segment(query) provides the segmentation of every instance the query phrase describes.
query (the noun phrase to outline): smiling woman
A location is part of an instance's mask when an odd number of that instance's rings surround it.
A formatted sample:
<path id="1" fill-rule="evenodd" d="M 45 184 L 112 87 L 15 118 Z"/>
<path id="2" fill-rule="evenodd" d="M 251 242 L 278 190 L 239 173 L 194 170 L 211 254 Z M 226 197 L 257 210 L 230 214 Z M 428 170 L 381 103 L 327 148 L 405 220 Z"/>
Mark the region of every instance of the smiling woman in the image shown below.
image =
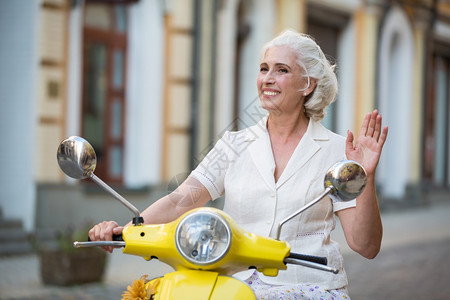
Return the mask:
<path id="1" fill-rule="evenodd" d="M 277 277 L 269 277 L 252 270 L 234 274 L 251 286 L 258 299 L 267 299 L 275 296 L 283 300 L 287 289 L 291 298 L 308 296 L 324 299 L 348 299 L 347 288 L 347 279 L 338 245 L 329 238 L 335 226 L 335 214 L 339 217 L 349 246 L 355 251 L 368 258 L 376 257 L 381 243 L 382 227 L 375 189 L 375 172 L 387 134 L 387 128 L 381 129 L 382 118 L 376 110 L 366 115 L 356 142 L 352 133 L 348 132 L 347 138 L 338 135 L 325 128 L 320 122 L 325 117 L 325 108 L 336 98 L 337 82 L 333 66 L 329 63 L 319 46 L 309 36 L 287 30 L 265 45 L 261 51 L 260 70 L 256 81 L 262 107 L 269 112 L 256 125 L 236 132 L 226 132 L 192 173 L 175 191 L 152 204 L 141 215 L 148 224 L 168 223 L 190 210 L 204 205 L 210 201 L 224 196 L 224 211 L 244 229 L 260 236 L 278 238 L 289 243 L 292 252 L 326 257 L 329 266 L 339 270 L 338 274 L 309 269 L 302 266 L 290 266 L 285 270 L 279 272 Z M 313 199 L 323 192 L 323 175 L 331 165 L 346 158 L 359 162 L 367 172 L 367 184 L 363 193 L 355 199 L 345 202 L 335 202 L 329 197 L 287 224 L 279 237 L 277 233 L 277 225 L 293 212 L 308 204 L 307 199 Z M 91 240 L 111 240 L 112 234 L 121 234 L 123 228 L 113 221 L 96 224 L 89 233 Z"/>
<path id="2" fill-rule="evenodd" d="M 321 121 L 325 116 L 325 108 L 335 100 L 338 89 L 338 85 L 334 69 L 336 67 L 331 65 L 320 48 L 311 37 L 305 34 L 301 34 L 288 30 L 268 43 L 262 48 L 260 53 L 261 67 L 260 77 L 269 52 L 273 48 L 284 48 L 284 50 L 278 50 L 289 56 L 290 61 L 287 65 L 282 63 L 286 60 L 281 57 L 279 63 L 284 67 L 279 72 L 297 72 L 295 77 L 301 86 L 298 91 L 303 92 L 306 116 L 311 117 L 316 121 Z M 264 66 L 265 70 L 268 66 Z"/>

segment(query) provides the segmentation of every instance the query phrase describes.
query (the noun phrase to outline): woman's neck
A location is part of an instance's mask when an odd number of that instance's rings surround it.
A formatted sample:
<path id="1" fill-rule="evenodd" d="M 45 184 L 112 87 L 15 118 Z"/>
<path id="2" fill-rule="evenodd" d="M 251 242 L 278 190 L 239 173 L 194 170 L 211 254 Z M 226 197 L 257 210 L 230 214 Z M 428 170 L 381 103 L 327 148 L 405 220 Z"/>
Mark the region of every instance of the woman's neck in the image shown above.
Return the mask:
<path id="1" fill-rule="evenodd" d="M 269 114 L 267 125 L 267 129 L 271 137 L 281 141 L 287 141 L 293 139 L 299 139 L 303 136 L 306 131 L 308 126 L 309 120 L 303 113 L 288 116 L 285 114 L 278 116 L 273 114 Z"/>

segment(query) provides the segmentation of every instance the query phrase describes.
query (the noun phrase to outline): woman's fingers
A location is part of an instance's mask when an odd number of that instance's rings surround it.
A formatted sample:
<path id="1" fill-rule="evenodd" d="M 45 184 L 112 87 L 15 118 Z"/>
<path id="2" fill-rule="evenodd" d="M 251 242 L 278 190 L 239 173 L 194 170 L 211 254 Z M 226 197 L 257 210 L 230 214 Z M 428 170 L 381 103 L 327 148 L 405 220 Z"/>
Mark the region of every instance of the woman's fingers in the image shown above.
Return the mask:
<path id="1" fill-rule="evenodd" d="M 110 241 L 112 241 L 113 229 L 113 228 L 118 226 L 117 223 L 113 222 L 107 222 L 105 221 L 101 224 L 103 225 L 102 228 L 100 236 L 101 240 Z"/>
<path id="2" fill-rule="evenodd" d="M 361 130 L 360 131 L 359 136 L 365 136 L 367 133 L 368 128 L 371 115 L 371 113 L 367 113 L 365 116 L 365 117 L 361 126 Z"/>
<path id="3" fill-rule="evenodd" d="M 382 149 L 382 146 L 383 148 L 385 142 L 387 138 L 388 130 L 388 126 L 386 126 L 384 127 L 379 140 L 378 139 L 378 143 Z"/>
<path id="4" fill-rule="evenodd" d="M 380 136 L 381 130 L 382 118 L 381 114 L 378 114 L 376 118 L 375 126 L 374 129 L 373 136 L 377 142 Z"/>
<path id="5" fill-rule="evenodd" d="M 386 125 L 381 131 L 382 125 L 382 115 L 380 114 L 378 114 L 376 118 L 376 121 L 374 130 L 373 137 L 378 143 L 382 148 L 384 144 L 384 143 L 386 140 L 388 131 L 388 127 Z"/>
<path id="6" fill-rule="evenodd" d="M 103 231 L 102 232 L 101 239 L 105 241 L 112 241 L 113 229 L 112 225 L 113 226 L 117 226 L 118 225 L 114 222 L 115 223 L 109 222 L 103 222 L 104 226 L 105 226 Z M 108 246 L 109 247 L 104 247 L 104 250 L 110 253 L 112 253 L 113 249 L 112 247 Z"/>
<path id="7" fill-rule="evenodd" d="M 123 226 L 120 226 L 113 228 L 113 233 L 114 235 L 118 235 L 122 234 L 124 228 Z"/>
<path id="8" fill-rule="evenodd" d="M 99 238 L 99 228 L 98 224 L 96 225 L 90 230 L 88 234 L 90 239 L 90 240 L 95 241 L 93 240 L 98 240 Z"/>
<path id="9" fill-rule="evenodd" d="M 89 232 L 89 236 L 92 242 L 93 241 L 112 241 L 112 237 L 114 233 L 114 229 L 118 227 L 119 227 L 117 223 L 113 221 L 105 221 L 103 222 L 98 224 L 93 227 Z M 102 249 L 111 253 L 113 251 L 113 247 L 102 247 Z"/>
<path id="10" fill-rule="evenodd" d="M 374 133 L 377 119 L 378 113 L 377 109 L 376 111 L 375 109 L 370 115 L 369 123 L 368 126 L 366 134 L 366 136 L 372 137 Z"/>
<path id="11" fill-rule="evenodd" d="M 383 127 L 383 132 L 381 131 L 382 125 L 382 115 L 377 112 L 379 111 L 375 109 L 373 112 L 366 114 L 363 123 L 361 127 L 360 136 L 373 137 L 378 143 L 380 138 L 384 133 L 384 140 L 386 139 L 387 131 L 386 126 L 384 129 Z"/>
<path id="12" fill-rule="evenodd" d="M 354 138 L 353 133 L 349 130 L 347 130 L 346 147 L 346 152 L 351 151 L 349 150 L 353 150 L 354 146 L 354 144 L 353 146 Z"/>

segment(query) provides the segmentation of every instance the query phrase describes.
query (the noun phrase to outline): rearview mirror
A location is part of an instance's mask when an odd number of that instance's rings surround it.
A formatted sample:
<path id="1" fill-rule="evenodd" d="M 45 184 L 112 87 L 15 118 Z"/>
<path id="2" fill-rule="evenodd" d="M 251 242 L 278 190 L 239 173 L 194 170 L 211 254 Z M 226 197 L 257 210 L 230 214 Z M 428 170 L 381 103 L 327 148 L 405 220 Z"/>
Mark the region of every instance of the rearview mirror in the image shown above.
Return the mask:
<path id="1" fill-rule="evenodd" d="M 76 136 L 72 136 L 61 142 L 57 151 L 57 160 L 60 167 L 64 173 L 70 177 L 77 179 L 84 179 L 89 177 L 95 171 L 97 160 L 96 154 L 93 148 L 85 139 Z"/>
<path id="2" fill-rule="evenodd" d="M 64 173 L 70 177 L 77 179 L 81 179 L 90 178 L 101 187 L 117 199 L 132 212 L 135 216 L 133 219 L 133 224 L 138 225 L 143 223 L 143 219 L 140 215 L 140 212 L 134 206 L 115 191 L 94 174 L 95 166 L 96 168 L 97 158 L 94 149 L 85 139 L 77 136 L 71 136 L 60 143 L 57 152 L 57 160 L 60 167 Z"/>
<path id="3" fill-rule="evenodd" d="M 357 198 L 363 191 L 366 185 L 366 173 L 363 167 L 359 163 L 348 160 L 343 160 L 330 167 L 325 176 L 324 183 L 325 188 L 331 187 L 332 189 L 330 196 L 334 201 L 348 201 Z"/>

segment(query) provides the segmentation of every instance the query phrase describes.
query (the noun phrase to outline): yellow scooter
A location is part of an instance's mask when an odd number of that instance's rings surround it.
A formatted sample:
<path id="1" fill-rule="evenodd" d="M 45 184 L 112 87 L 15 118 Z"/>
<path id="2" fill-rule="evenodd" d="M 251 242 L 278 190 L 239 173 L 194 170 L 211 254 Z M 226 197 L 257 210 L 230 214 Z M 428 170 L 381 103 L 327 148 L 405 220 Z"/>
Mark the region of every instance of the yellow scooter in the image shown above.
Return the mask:
<path id="1" fill-rule="evenodd" d="M 140 256 L 147 260 L 157 259 L 173 267 L 175 271 L 158 278 L 146 282 L 144 278 L 137 280 L 124 294 L 122 299 L 164 299 L 173 300 L 206 299 L 223 300 L 238 299 L 242 300 L 256 299 L 249 285 L 230 275 L 249 269 L 255 269 L 267 276 L 277 276 L 279 270 L 285 270 L 288 264 L 301 265 L 329 272 L 338 273 L 336 269 L 327 266 L 327 258 L 291 253 L 289 243 L 279 240 L 281 229 L 284 224 L 328 195 L 336 201 L 347 201 L 355 198 L 363 191 L 366 184 L 366 173 L 362 166 L 352 161 L 341 161 L 332 166 L 325 175 L 324 183 L 325 191 L 315 199 L 285 219 L 278 225 L 276 239 L 259 236 L 246 231 L 237 224 L 223 211 L 213 208 L 200 208 L 187 212 L 176 220 L 167 224 L 143 225 L 143 219 L 135 207 L 112 189 L 94 174 L 97 159 L 94 149 L 87 141 L 80 137 L 72 136 L 60 143 L 57 153 L 57 159 L 60 167 L 68 176 L 78 179 L 90 178 L 112 195 L 134 213 L 133 226 L 125 227 L 121 236 L 115 236 L 113 241 L 74 242 L 75 247 L 111 246 L 124 248 L 122 253 Z"/>

